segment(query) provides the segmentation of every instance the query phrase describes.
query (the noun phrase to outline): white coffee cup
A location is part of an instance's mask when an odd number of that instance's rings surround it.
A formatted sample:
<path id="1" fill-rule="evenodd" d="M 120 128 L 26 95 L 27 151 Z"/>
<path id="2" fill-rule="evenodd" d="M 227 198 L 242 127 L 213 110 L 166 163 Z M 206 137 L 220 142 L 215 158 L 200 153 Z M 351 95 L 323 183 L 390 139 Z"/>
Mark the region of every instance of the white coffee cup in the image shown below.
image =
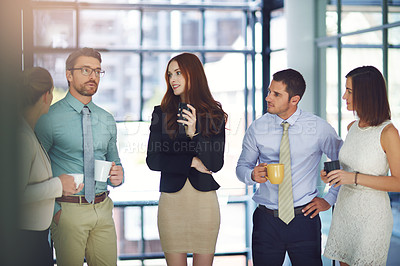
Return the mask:
<path id="1" fill-rule="evenodd" d="M 78 188 L 78 186 L 82 183 L 83 183 L 84 174 L 76 173 L 71 173 L 67 174 L 74 177 L 75 184 L 76 182 L 76 188 Z"/>
<path id="2" fill-rule="evenodd" d="M 101 160 L 95 160 L 95 170 L 94 172 L 95 176 L 95 180 L 98 181 L 102 182 L 106 182 L 109 176 L 110 170 L 113 162 Z"/>

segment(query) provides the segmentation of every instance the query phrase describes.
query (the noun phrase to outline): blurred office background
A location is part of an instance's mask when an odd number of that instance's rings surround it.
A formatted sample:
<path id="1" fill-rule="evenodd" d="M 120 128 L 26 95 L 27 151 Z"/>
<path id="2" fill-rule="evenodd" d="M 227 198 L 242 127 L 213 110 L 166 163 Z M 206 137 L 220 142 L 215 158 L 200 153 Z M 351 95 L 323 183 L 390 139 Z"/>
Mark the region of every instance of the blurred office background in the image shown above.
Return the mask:
<path id="1" fill-rule="evenodd" d="M 118 146 L 125 172 L 125 185 L 111 190 L 111 196 L 115 203 L 114 215 L 118 237 L 119 265 L 165 265 L 157 231 L 157 210 L 159 173 L 150 171 L 145 162 L 150 117 L 154 106 L 159 104 L 166 89 L 164 74 L 168 60 L 178 53 L 186 51 L 196 53 L 204 64 L 212 94 L 228 114 L 225 166 L 215 176 L 222 188 L 218 191 L 222 218 L 214 265 L 251 265 L 251 217 L 255 206 L 251 199 L 254 187 L 247 187 L 236 179 L 235 169 L 245 131 L 252 121 L 266 112 L 265 96 L 272 74 L 287 67 L 295 68 L 303 74 L 307 83 L 306 93 L 301 103 L 301 108 L 314 113 L 328 120 L 344 140 L 347 124 L 354 119 L 341 99 L 345 86 L 345 74 L 357 66 L 373 65 L 382 71 L 387 81 L 393 123 L 400 128 L 400 0 L 179 0 L 84 0 L 57 1 L 39 0 L 3 1 L 1 6 L 4 15 L 1 33 L 2 53 L 11 61 L 6 65 L 1 63 L 6 80 L 1 89 L 3 108 L 14 106 L 5 97 L 11 97 L 12 69 L 39 66 L 47 68 L 55 80 L 55 101 L 61 99 L 68 90 L 65 74 L 65 61 L 68 54 L 76 48 L 92 47 L 101 51 L 103 58 L 102 66 L 106 72 L 93 101 L 112 113 L 118 122 Z M 388 265 L 400 265 L 400 193 L 390 193 L 394 220 L 394 226 Z M 9 133 L 0 139 L 11 150 L 13 138 L 12 130 L 13 122 L 3 113 L 1 118 L 5 126 L 2 134 Z M 326 241 L 331 219 L 331 210 L 323 213 L 323 245 Z M 327 190 L 322 181 L 319 187 L 322 196 Z M 11 214 L 15 214 L 10 204 L 2 203 Z M 332 261 L 324 258 L 324 265 L 332 265 Z M 10 241 L 16 240 L 10 235 Z"/>

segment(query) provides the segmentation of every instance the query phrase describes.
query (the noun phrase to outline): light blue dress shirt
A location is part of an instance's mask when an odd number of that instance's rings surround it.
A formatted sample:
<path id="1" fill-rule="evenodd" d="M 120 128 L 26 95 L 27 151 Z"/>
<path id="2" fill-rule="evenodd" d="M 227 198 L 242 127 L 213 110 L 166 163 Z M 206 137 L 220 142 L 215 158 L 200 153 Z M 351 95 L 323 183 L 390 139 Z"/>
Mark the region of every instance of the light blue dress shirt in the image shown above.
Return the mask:
<path id="1" fill-rule="evenodd" d="M 36 124 L 35 131 L 42 144 L 50 156 L 53 173 L 54 176 L 71 173 L 84 173 L 83 168 L 83 144 L 82 121 L 82 116 L 81 112 L 84 105 L 68 92 L 65 98 L 59 101 L 51 106 L 49 112 L 41 117 Z M 94 160 L 101 160 L 114 161 L 117 165 L 121 165 L 116 143 L 117 134 L 116 123 L 112 115 L 96 105 L 92 101 L 87 104 L 91 112 L 92 130 L 93 134 Z M 95 194 L 107 191 L 107 184 L 112 185 L 109 180 L 106 182 L 100 182 L 96 181 L 95 190 Z M 84 195 L 84 189 L 76 195 Z"/>
<path id="2" fill-rule="evenodd" d="M 289 131 L 289 138 L 291 158 L 292 180 L 294 207 L 301 206 L 309 203 L 312 199 L 318 195 L 317 182 L 320 177 L 320 172 L 319 165 L 322 155 L 326 154 L 329 159 L 338 160 L 338 154 L 343 142 L 332 127 L 324 120 L 317 116 L 297 108 L 296 112 L 292 116 L 286 120 L 290 124 Z M 255 166 L 261 163 L 279 163 L 279 156 L 280 144 L 283 132 L 283 128 L 280 124 L 284 121 L 278 115 L 267 113 L 253 122 L 247 130 L 243 142 L 242 151 L 237 164 L 236 172 L 238 179 L 248 185 L 258 184 L 251 179 L 251 174 Z M 266 183 L 260 183 L 252 199 L 257 203 L 264 205 L 270 209 L 278 209 L 278 184 L 271 184 L 268 180 Z M 331 187 L 324 198 L 331 206 L 336 202 L 339 187 L 335 188 Z"/>

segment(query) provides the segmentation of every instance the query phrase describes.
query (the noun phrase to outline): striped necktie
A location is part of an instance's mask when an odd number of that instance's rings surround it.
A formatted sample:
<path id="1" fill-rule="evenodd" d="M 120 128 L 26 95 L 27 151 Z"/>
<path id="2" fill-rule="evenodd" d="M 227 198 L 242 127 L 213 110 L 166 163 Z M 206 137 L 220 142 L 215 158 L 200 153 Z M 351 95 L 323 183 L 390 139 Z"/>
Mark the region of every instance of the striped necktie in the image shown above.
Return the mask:
<path id="1" fill-rule="evenodd" d="M 288 129 L 290 125 L 285 120 L 281 125 L 283 128 L 283 133 L 280 146 L 280 158 L 279 162 L 284 164 L 284 178 L 282 182 L 279 186 L 278 209 L 279 218 L 288 225 L 294 217 L 294 207 L 293 202 L 292 183 L 291 168 L 290 149 L 288 133 Z"/>
<path id="2" fill-rule="evenodd" d="M 94 156 L 93 141 L 91 121 L 90 109 L 86 106 L 82 109 L 82 117 L 83 139 L 84 161 L 84 171 L 85 193 L 85 199 L 89 202 L 94 203 L 95 193 L 94 169 Z"/>

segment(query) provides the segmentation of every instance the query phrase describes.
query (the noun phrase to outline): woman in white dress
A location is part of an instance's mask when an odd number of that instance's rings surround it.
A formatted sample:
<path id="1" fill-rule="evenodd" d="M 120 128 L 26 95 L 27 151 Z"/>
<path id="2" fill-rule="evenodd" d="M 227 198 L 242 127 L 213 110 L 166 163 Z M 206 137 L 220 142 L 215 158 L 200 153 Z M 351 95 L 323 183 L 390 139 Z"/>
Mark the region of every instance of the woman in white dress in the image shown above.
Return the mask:
<path id="1" fill-rule="evenodd" d="M 400 139 L 398 131 L 390 121 L 390 109 L 387 96 L 385 80 L 379 70 L 371 66 L 363 66 L 350 71 L 346 76 L 346 90 L 342 98 L 346 101 L 347 109 L 356 113 L 359 119 L 348 124 L 348 134 L 339 154 L 339 160 L 343 170 L 332 170 L 327 176 L 325 171 L 321 170 L 321 177 L 324 182 L 336 186 L 341 185 L 334 211 L 324 256 L 339 261 L 341 266 L 346 265 L 370 265 L 377 266 L 386 264 L 393 224 L 393 219 L 388 195 L 389 191 L 400 192 Z M 392 175 L 388 176 L 389 168 Z"/>

